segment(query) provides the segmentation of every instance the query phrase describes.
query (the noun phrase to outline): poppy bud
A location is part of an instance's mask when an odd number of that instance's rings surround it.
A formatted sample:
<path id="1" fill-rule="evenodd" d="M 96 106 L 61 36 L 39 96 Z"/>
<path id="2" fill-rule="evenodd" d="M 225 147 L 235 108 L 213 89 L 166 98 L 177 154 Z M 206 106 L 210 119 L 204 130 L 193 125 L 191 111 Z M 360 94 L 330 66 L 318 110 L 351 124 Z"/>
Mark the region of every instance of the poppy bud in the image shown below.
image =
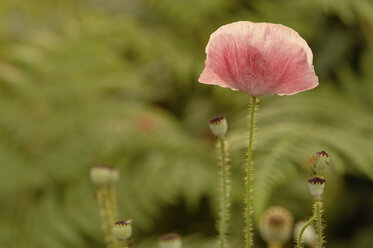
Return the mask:
<path id="1" fill-rule="evenodd" d="M 209 123 L 210 129 L 215 136 L 221 137 L 225 135 L 227 131 L 228 127 L 228 125 L 225 117 L 223 116 L 217 116 L 210 120 Z"/>
<path id="2" fill-rule="evenodd" d="M 282 207 L 271 207 L 264 212 L 261 219 L 260 228 L 261 235 L 264 240 L 269 243 L 276 243 L 281 244 L 287 242 L 291 235 L 294 221 L 292 214 L 289 211 Z"/>
<path id="3" fill-rule="evenodd" d="M 314 163 L 313 168 L 314 174 L 318 174 L 322 171 L 329 166 L 330 160 L 330 155 L 325 151 L 320 151 L 319 153 L 318 151 L 314 157 Z"/>
<path id="4" fill-rule="evenodd" d="M 319 177 L 315 177 L 308 180 L 308 184 L 310 191 L 310 192 L 317 200 L 320 199 L 321 196 L 325 187 L 325 179 Z"/>
<path id="5" fill-rule="evenodd" d="M 182 248 L 182 243 L 180 235 L 173 233 L 168 233 L 170 234 L 166 234 L 160 237 L 159 242 L 159 248 Z"/>
<path id="6" fill-rule="evenodd" d="M 94 184 L 99 187 L 105 187 L 113 185 L 118 181 L 119 177 L 119 172 L 117 168 L 110 166 L 102 165 L 92 166 L 90 173 L 91 179 Z"/>
<path id="7" fill-rule="evenodd" d="M 131 237 L 132 233 L 131 219 L 126 221 L 119 221 L 115 222 L 113 229 L 113 232 L 117 240 L 121 241 L 125 241 L 129 239 Z"/>

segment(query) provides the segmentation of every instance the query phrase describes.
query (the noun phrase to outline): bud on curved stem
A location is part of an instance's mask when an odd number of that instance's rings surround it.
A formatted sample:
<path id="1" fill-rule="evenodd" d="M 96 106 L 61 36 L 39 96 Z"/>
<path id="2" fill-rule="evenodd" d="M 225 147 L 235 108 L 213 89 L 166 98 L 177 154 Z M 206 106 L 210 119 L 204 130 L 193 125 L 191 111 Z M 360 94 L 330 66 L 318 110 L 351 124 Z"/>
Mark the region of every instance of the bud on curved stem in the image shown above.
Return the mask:
<path id="1" fill-rule="evenodd" d="M 297 247 L 300 247 L 301 244 L 298 243 L 299 240 L 301 243 L 304 243 L 311 247 L 315 247 L 317 242 L 317 237 L 316 232 L 312 225 L 310 224 L 313 222 L 310 222 L 307 226 L 307 222 L 305 221 L 300 221 L 295 225 L 294 230 L 294 236 L 297 241 Z M 314 218 L 313 216 L 313 220 L 315 220 Z"/>
<path id="2" fill-rule="evenodd" d="M 301 248 L 302 246 L 303 235 L 305 231 L 316 219 L 316 214 L 314 214 L 311 219 L 307 221 L 301 229 L 299 233 L 299 236 L 297 242 L 297 248 Z"/>

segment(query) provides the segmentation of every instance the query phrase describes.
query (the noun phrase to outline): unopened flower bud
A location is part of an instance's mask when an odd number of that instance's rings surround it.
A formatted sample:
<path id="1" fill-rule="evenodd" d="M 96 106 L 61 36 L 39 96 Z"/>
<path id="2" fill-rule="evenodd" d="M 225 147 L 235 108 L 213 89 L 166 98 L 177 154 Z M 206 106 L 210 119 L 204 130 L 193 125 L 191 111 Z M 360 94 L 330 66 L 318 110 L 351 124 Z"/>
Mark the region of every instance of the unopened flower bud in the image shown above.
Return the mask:
<path id="1" fill-rule="evenodd" d="M 132 221 L 130 220 L 126 220 L 128 221 L 119 221 L 115 222 L 113 229 L 113 232 L 117 240 L 121 241 L 125 241 L 129 239 L 131 237 L 132 233 L 132 224 L 131 226 Z"/>
<path id="2" fill-rule="evenodd" d="M 321 173 L 321 171 L 322 171 L 329 166 L 330 159 L 330 155 L 325 151 L 319 151 L 321 152 L 317 152 L 314 156 L 313 169 L 313 174 L 317 175 Z"/>
<path id="3" fill-rule="evenodd" d="M 170 234 L 166 234 L 160 237 L 159 242 L 159 248 L 182 248 L 182 243 L 180 235 L 173 233 L 168 233 Z"/>
<path id="4" fill-rule="evenodd" d="M 210 129 L 215 136 L 221 137 L 225 135 L 227 131 L 228 127 L 228 125 L 225 117 L 223 116 L 219 116 L 210 120 L 209 123 Z"/>
<path id="5" fill-rule="evenodd" d="M 269 243 L 274 243 L 281 244 L 287 242 L 291 236 L 294 220 L 293 216 L 289 211 L 282 207 L 271 207 L 264 212 L 261 221 L 260 225 L 260 229 L 261 235 L 264 240 Z"/>
<path id="6" fill-rule="evenodd" d="M 303 233 L 302 239 L 301 242 L 306 244 L 310 246 L 310 247 L 314 247 L 317 241 L 317 235 L 315 230 L 312 225 L 309 225 L 305 230 Z M 305 221 L 301 221 L 297 222 L 294 228 L 294 238 L 297 240 L 299 238 L 299 234 L 301 230 L 306 223 Z"/>
<path id="7" fill-rule="evenodd" d="M 117 168 L 110 166 L 102 165 L 92 166 L 90 173 L 91 179 L 93 183 L 99 187 L 105 187 L 113 185 L 118 181 L 119 177 L 119 172 Z"/>
<path id="8" fill-rule="evenodd" d="M 320 199 L 321 196 L 325 187 L 325 179 L 319 177 L 315 177 L 308 180 L 308 184 L 310 191 L 310 192 L 317 200 Z"/>

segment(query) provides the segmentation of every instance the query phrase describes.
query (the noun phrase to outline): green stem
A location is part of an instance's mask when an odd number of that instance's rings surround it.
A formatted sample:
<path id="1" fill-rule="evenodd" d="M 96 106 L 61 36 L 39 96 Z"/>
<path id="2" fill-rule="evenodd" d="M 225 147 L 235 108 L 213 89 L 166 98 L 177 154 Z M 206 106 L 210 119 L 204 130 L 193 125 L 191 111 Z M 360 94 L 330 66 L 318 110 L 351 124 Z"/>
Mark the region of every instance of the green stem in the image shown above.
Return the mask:
<path id="1" fill-rule="evenodd" d="M 110 230 L 112 234 L 111 239 L 112 237 L 112 244 L 114 248 L 118 248 L 120 247 L 120 243 L 115 237 L 112 230 L 113 227 L 116 220 L 117 222 L 118 218 L 117 201 L 116 194 L 116 190 L 114 186 L 112 186 L 108 188 L 107 197 L 108 197 L 107 201 L 112 225 L 111 226 L 111 230 Z"/>
<path id="2" fill-rule="evenodd" d="M 227 245 L 226 237 L 228 220 L 228 214 L 229 192 L 229 168 L 227 164 L 227 159 L 226 142 L 223 136 L 219 140 L 218 147 L 220 151 L 220 177 L 221 175 L 220 182 L 221 195 L 220 199 L 221 213 L 219 227 L 219 236 L 220 246 L 221 248 L 225 248 Z"/>
<path id="3" fill-rule="evenodd" d="M 304 232 L 307 228 L 307 227 L 311 225 L 312 223 L 316 218 L 316 214 L 314 214 L 310 220 L 305 223 L 305 224 L 300 231 L 297 242 L 297 248 L 301 248 L 303 246 L 301 246 L 303 234 Z"/>
<path id="4" fill-rule="evenodd" d="M 111 188 L 107 188 L 103 189 L 104 200 L 106 216 L 107 216 L 107 221 L 106 219 L 108 234 L 109 242 L 109 246 L 107 247 L 114 248 L 118 248 L 120 245 L 118 241 L 115 237 L 113 231 L 114 224 L 116 220 L 115 213 L 116 209 L 116 205 L 115 192 L 114 188 L 109 187 Z"/>
<path id="5" fill-rule="evenodd" d="M 256 102 L 257 98 L 254 96 L 252 96 L 251 99 L 250 122 L 249 120 L 249 139 L 248 154 L 247 173 L 246 182 L 247 190 L 246 188 L 247 194 L 246 205 L 247 203 L 246 210 L 246 236 L 247 248 L 250 248 L 253 242 L 253 235 L 251 231 L 252 221 L 251 223 L 252 203 L 252 188 L 251 184 L 252 178 L 251 171 L 252 173 L 252 160 L 253 142 L 254 130 L 255 118 L 255 114 Z"/>
<path id="6" fill-rule="evenodd" d="M 320 200 L 316 200 L 315 203 L 317 219 L 317 223 L 318 241 L 318 248 L 322 248 L 323 241 L 322 232 L 322 226 L 321 209 L 321 202 Z"/>
<path id="7" fill-rule="evenodd" d="M 109 190 L 108 195 L 109 193 L 110 206 L 112 213 L 113 220 L 116 221 L 118 220 L 118 216 L 117 203 L 116 194 L 116 190 L 114 186 L 110 187 Z"/>
<path id="8" fill-rule="evenodd" d="M 105 190 L 101 188 L 98 188 L 96 192 L 96 196 L 99 207 L 100 214 L 101 216 L 101 220 L 105 237 L 105 240 L 107 247 L 108 248 L 110 247 L 111 240 L 110 235 L 111 230 L 110 229 L 110 225 L 108 215 L 106 210 L 105 197 Z"/>
<path id="9" fill-rule="evenodd" d="M 104 194 L 105 208 L 107 219 L 109 240 L 110 246 L 111 247 L 115 248 L 115 243 L 114 245 L 115 239 L 114 234 L 112 228 L 113 230 L 114 223 L 113 214 L 110 202 L 109 190 L 106 187 L 104 190 Z"/>

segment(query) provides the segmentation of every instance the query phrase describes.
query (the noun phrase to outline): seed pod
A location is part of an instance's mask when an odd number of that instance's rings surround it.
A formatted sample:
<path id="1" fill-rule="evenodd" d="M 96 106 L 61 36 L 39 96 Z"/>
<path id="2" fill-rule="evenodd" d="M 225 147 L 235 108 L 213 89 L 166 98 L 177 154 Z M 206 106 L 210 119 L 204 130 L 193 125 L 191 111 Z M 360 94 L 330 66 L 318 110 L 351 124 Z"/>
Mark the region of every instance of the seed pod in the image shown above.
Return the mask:
<path id="1" fill-rule="evenodd" d="M 166 234 L 160 237 L 159 242 L 159 248 L 182 248 L 182 243 L 180 235 L 173 233 L 168 233 L 170 234 Z"/>
<path id="2" fill-rule="evenodd" d="M 132 233 L 132 229 L 131 220 L 127 220 L 125 221 L 119 221 L 115 222 L 113 229 L 113 232 L 117 240 L 121 241 L 125 241 L 129 239 L 131 237 Z"/>
<path id="3" fill-rule="evenodd" d="M 323 170 L 329 166 L 330 160 L 330 155 L 325 151 L 319 151 L 321 152 L 317 152 L 314 156 L 313 166 L 312 171 L 313 175 L 319 175 Z"/>
<path id="4" fill-rule="evenodd" d="M 319 177 L 315 177 L 308 180 L 308 184 L 310 192 L 315 198 L 317 200 L 319 200 L 322 194 L 325 187 L 325 179 Z"/>
<path id="5" fill-rule="evenodd" d="M 114 185 L 118 180 L 119 178 L 119 173 L 118 169 L 112 166 L 102 165 L 92 166 L 90 173 L 91 179 L 94 184 L 99 187 L 106 187 Z"/>
<path id="6" fill-rule="evenodd" d="M 294 220 L 293 216 L 289 211 L 282 207 L 271 207 L 266 210 L 263 214 L 260 225 L 260 230 L 262 238 L 268 243 L 273 244 L 273 243 L 282 244 L 288 241 L 291 236 Z"/>
<path id="7" fill-rule="evenodd" d="M 226 120 L 224 116 L 217 116 L 210 120 L 209 123 L 210 129 L 211 131 L 215 136 L 222 137 L 226 134 L 228 127 L 227 121 Z"/>

